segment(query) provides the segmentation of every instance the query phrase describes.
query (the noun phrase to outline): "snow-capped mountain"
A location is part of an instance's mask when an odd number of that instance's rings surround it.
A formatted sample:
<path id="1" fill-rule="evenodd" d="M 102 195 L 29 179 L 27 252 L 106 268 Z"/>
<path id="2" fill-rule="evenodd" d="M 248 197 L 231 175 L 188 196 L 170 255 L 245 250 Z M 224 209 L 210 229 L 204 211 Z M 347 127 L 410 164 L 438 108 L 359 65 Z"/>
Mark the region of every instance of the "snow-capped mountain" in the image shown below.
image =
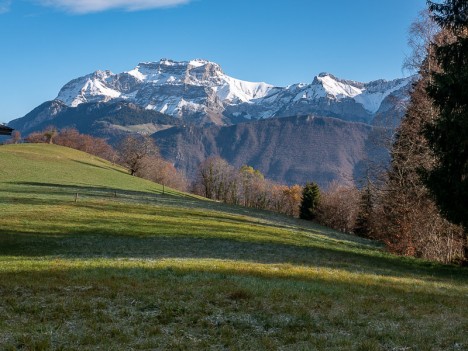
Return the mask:
<path id="1" fill-rule="evenodd" d="M 163 59 L 158 62 L 149 62 L 141 63 L 131 71 L 115 74 L 109 71 L 98 71 L 70 82 L 63 87 L 56 98 L 72 108 L 84 103 L 95 102 L 105 102 L 123 100 L 134 103 L 143 108 L 153 110 L 173 116 L 191 120 L 200 120 L 217 124 L 224 124 L 222 113 L 227 105 L 244 103 L 266 96 L 273 86 L 263 83 L 253 83 L 240 80 L 225 75 L 218 64 L 204 60 L 196 60 L 179 62 Z"/>
<path id="2" fill-rule="evenodd" d="M 380 80 L 364 83 L 339 79 L 330 74 L 323 73 L 314 78 L 311 84 L 296 84 L 286 87 L 275 87 L 266 83 L 256 83 L 239 80 L 226 75 L 218 64 L 206 60 L 178 61 L 163 59 L 158 62 L 146 62 L 127 72 L 116 74 L 109 71 L 98 71 L 71 81 L 63 87 L 56 98 L 70 107 L 75 107 L 83 103 L 128 101 L 142 108 L 156 111 L 186 120 L 207 124 L 229 124 L 248 119 L 258 119 L 298 115 L 315 114 L 337 117 L 342 119 L 370 123 L 386 100 L 402 91 L 407 92 L 413 77 L 390 81 Z"/>
<path id="3" fill-rule="evenodd" d="M 397 110 L 399 115 L 404 109 L 404 103 L 415 77 L 411 77 L 389 81 L 381 80 L 364 83 L 339 79 L 328 73 L 322 73 L 315 77 L 311 84 L 300 83 L 283 88 L 274 88 L 264 97 L 234 106 L 228 106 L 225 113 L 249 119 L 254 118 L 282 117 L 313 114 L 323 116 L 340 118 L 344 120 L 371 123 L 378 114 L 382 112 L 385 106 L 387 112 L 392 113 Z"/>
<path id="4" fill-rule="evenodd" d="M 369 138 L 374 140 L 397 126 L 406 108 L 413 77 L 389 81 L 381 80 L 365 83 L 340 79 L 328 73 L 321 73 L 309 83 L 294 84 L 286 87 L 277 87 L 264 83 L 251 83 L 227 76 L 216 63 L 200 60 L 178 62 L 164 59 L 157 62 L 141 63 L 129 71 L 117 74 L 107 71 L 98 71 L 71 81 L 61 89 L 56 99 L 42 104 L 23 117 L 10 122 L 9 126 L 19 131 L 24 135 L 53 126 L 59 129 L 73 127 L 83 133 L 105 138 L 115 144 L 128 133 L 141 133 L 152 135 L 156 139 L 162 154 L 188 175 L 195 174 L 199 162 L 209 156 L 220 155 L 236 165 L 249 164 L 260 170 L 270 178 L 281 182 L 300 183 L 313 179 L 324 185 L 335 180 L 344 182 L 360 176 L 365 160 L 381 160 L 388 163 L 388 154 L 385 150 L 376 152 L 375 142 L 368 143 Z"/>

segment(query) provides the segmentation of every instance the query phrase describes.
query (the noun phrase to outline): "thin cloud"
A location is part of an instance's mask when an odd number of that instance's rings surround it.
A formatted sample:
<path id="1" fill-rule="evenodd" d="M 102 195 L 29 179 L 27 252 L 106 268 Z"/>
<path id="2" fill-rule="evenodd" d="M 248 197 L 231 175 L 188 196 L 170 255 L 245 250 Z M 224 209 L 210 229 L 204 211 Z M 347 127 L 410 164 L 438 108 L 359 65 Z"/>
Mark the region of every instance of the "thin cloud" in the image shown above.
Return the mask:
<path id="1" fill-rule="evenodd" d="M 2 14 L 8 12 L 9 12 L 11 4 L 11 0 L 0 0 L 0 14 Z"/>
<path id="2" fill-rule="evenodd" d="M 192 0 L 42 0 L 40 1 L 43 5 L 57 8 L 74 13 L 81 14 L 106 11 L 107 10 L 120 9 L 130 11 L 134 11 L 168 7 L 185 4 Z"/>

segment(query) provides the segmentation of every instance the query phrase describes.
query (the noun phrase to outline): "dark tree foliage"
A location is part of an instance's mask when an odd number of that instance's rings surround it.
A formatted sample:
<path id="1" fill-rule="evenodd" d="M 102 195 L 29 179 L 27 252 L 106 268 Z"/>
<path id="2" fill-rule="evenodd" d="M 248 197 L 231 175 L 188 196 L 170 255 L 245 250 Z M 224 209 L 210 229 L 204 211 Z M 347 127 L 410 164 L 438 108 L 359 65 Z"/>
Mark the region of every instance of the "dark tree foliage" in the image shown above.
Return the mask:
<path id="1" fill-rule="evenodd" d="M 461 224 L 468 231 L 468 20 L 467 16 L 468 6 L 468 0 L 447 0 L 442 4 L 430 3 L 430 8 L 436 21 L 445 29 L 452 31 L 455 37 L 452 42 L 435 48 L 436 59 L 442 71 L 432 73 L 432 79 L 427 89 L 428 94 L 432 99 L 438 113 L 437 117 L 426 125 L 425 133 L 429 146 L 436 157 L 437 162 L 435 167 L 426 173 L 425 181 L 442 213 L 447 219 L 456 224 Z"/>
<path id="2" fill-rule="evenodd" d="M 55 126 L 48 126 L 43 133 L 47 143 L 49 144 L 53 144 L 54 142 L 54 138 L 57 136 L 58 132 Z"/>
<path id="3" fill-rule="evenodd" d="M 453 39 L 446 44 L 434 47 L 435 54 L 440 70 L 432 73 L 430 83 L 427 88 L 427 92 L 437 111 L 437 116 L 425 126 L 424 133 L 430 148 L 436 158 L 436 165 L 424 174 L 424 180 L 443 216 L 453 223 L 463 226 L 466 234 L 468 230 L 468 13 L 468 0 L 446 0 L 441 4 L 428 1 L 434 19 L 442 28 L 453 35 Z M 468 243 L 465 235 L 464 246 L 464 261 L 468 263 Z"/>
<path id="4" fill-rule="evenodd" d="M 318 205 L 320 197 L 320 191 L 319 187 L 316 183 L 312 182 L 313 183 L 306 183 L 303 189 L 302 195 L 302 199 L 300 207 L 300 218 L 302 219 L 311 220 L 315 219 Z"/>
<path id="5" fill-rule="evenodd" d="M 437 3 L 432 1 L 428 1 L 429 9 L 432 13 L 433 18 L 441 27 L 450 29 L 456 31 L 465 27 L 468 21 L 468 0 L 446 0 L 442 3 Z"/>
<path id="6" fill-rule="evenodd" d="M 373 202 L 371 186 L 369 182 L 368 182 L 365 188 L 361 192 L 361 194 L 359 206 L 359 210 L 354 228 L 354 233 L 359 236 L 368 238 L 372 236 L 371 219 L 372 214 L 373 210 Z"/>

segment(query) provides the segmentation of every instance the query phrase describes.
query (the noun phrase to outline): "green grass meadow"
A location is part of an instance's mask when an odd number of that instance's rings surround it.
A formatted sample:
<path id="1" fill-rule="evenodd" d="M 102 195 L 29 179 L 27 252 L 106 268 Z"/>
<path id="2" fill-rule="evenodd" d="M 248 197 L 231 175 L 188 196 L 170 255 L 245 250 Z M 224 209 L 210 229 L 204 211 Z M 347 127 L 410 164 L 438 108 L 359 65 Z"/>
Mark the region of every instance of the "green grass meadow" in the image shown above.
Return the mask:
<path id="1" fill-rule="evenodd" d="M 128 175 L 124 169 L 82 152 L 53 145 L 24 144 L 0 146 L 0 350 L 396 350 L 468 350 L 468 269 L 389 255 L 379 243 L 339 233 L 312 223 L 272 213 L 222 204 L 166 188 Z"/>

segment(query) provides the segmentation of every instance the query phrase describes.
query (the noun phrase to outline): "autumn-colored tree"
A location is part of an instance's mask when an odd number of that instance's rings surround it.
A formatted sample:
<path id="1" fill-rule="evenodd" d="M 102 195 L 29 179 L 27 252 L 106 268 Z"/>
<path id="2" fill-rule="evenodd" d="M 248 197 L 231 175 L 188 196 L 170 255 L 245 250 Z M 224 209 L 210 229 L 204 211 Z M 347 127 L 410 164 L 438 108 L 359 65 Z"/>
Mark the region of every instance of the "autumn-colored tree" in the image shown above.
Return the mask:
<path id="1" fill-rule="evenodd" d="M 200 164 L 197 177 L 192 186 L 194 192 L 205 197 L 233 204 L 239 204 L 249 207 L 260 209 L 270 210 L 290 215 L 297 216 L 299 206 L 302 196 L 302 187 L 297 185 L 290 187 L 284 185 L 280 185 L 264 178 L 263 174 L 259 171 L 250 166 L 245 165 L 238 169 L 236 169 L 230 165 L 224 160 L 218 157 L 210 157 Z"/>
<path id="2" fill-rule="evenodd" d="M 44 143 L 53 144 L 55 140 L 55 138 L 58 134 L 57 128 L 53 126 L 49 126 L 44 129 L 45 130 L 30 133 L 25 139 L 26 142 L 31 143 Z"/>
<path id="3" fill-rule="evenodd" d="M 201 163 L 199 167 L 197 176 L 192 185 L 192 191 L 197 194 L 205 197 L 233 204 L 239 204 L 244 206 L 253 208 L 273 211 L 284 214 L 297 217 L 299 216 L 299 205 L 301 204 L 303 187 L 296 185 L 290 186 L 278 184 L 265 178 L 263 174 L 259 171 L 250 166 L 246 165 L 236 169 L 230 165 L 223 159 L 219 157 L 210 157 Z"/>
<path id="4" fill-rule="evenodd" d="M 150 136 L 134 135 L 129 135 L 120 142 L 118 146 L 118 151 L 120 155 L 120 161 L 124 166 L 128 168 L 131 175 L 135 175 L 143 168 L 147 158 L 159 155 L 159 150 L 154 141 Z"/>
<path id="5" fill-rule="evenodd" d="M 21 140 L 22 139 L 21 134 L 20 132 L 15 130 L 15 131 L 12 132 L 11 137 L 11 143 L 16 144 L 18 144 Z"/>
<path id="6" fill-rule="evenodd" d="M 136 173 L 135 175 L 142 178 L 147 179 L 165 186 L 182 191 L 186 191 L 188 188 L 188 184 L 186 178 L 169 162 L 165 160 L 159 156 L 148 156 L 142 160 L 140 169 Z"/>
<path id="7" fill-rule="evenodd" d="M 160 158 L 156 163 L 155 171 L 154 172 L 155 176 L 152 180 L 157 183 L 182 191 L 187 191 L 188 187 L 188 182 L 185 176 L 179 171 L 174 167 L 174 165 Z"/>
<path id="8" fill-rule="evenodd" d="M 265 181 L 264 175 L 259 171 L 250 166 L 244 165 L 239 170 L 240 183 L 241 189 L 241 202 L 244 206 L 262 209 L 266 208 L 268 204 L 267 187 Z"/>
<path id="9" fill-rule="evenodd" d="M 299 206 L 301 201 L 302 195 L 302 187 L 299 185 L 288 186 L 286 185 L 276 184 L 271 182 L 267 182 L 267 189 L 269 200 L 269 207 L 268 209 L 276 212 L 285 214 L 290 216 L 299 217 Z"/>
<path id="10" fill-rule="evenodd" d="M 77 129 L 73 128 L 67 128 L 60 130 L 60 131 L 57 136 L 55 142 L 59 145 L 72 148 L 77 149 L 81 147 L 81 142 L 82 136 Z"/>
<path id="11" fill-rule="evenodd" d="M 89 153 L 108 160 L 114 162 L 116 159 L 116 153 L 114 149 L 109 145 L 105 139 L 101 138 L 94 137 L 89 135 L 79 133 L 78 129 L 70 128 L 66 128 L 59 131 L 56 136 L 54 140 L 55 144 L 72 148 Z"/>
<path id="12" fill-rule="evenodd" d="M 43 132 L 31 132 L 25 139 L 25 141 L 28 143 L 46 143 L 47 141 L 45 136 Z"/>
<path id="13" fill-rule="evenodd" d="M 283 190 L 283 194 L 285 203 L 285 209 L 284 213 L 291 216 L 298 217 L 299 215 L 299 207 L 301 202 L 302 192 L 302 187 L 297 184 L 296 185 L 290 186 Z"/>

